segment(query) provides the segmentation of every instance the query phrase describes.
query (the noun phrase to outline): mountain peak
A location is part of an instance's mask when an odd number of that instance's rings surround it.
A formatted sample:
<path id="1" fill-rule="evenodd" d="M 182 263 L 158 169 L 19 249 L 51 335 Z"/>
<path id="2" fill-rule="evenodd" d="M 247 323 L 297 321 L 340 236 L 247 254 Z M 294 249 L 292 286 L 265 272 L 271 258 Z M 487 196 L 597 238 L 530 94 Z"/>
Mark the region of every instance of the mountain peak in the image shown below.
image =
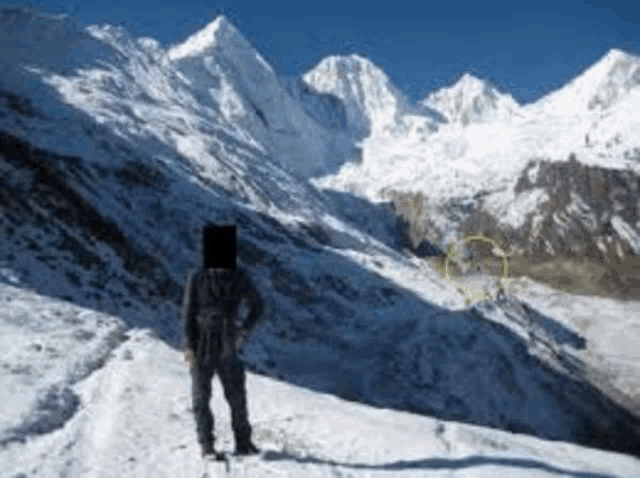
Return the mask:
<path id="1" fill-rule="evenodd" d="M 603 60 L 614 62 L 620 60 L 632 60 L 636 57 L 620 49 L 612 48 L 606 53 L 600 61 L 605 61 Z"/>
<path id="2" fill-rule="evenodd" d="M 360 55 L 356 53 L 351 53 L 353 54 L 345 55 L 332 55 L 325 58 L 330 59 L 334 61 L 340 61 L 344 62 L 348 61 L 357 62 L 371 62 L 367 58 Z"/>
<path id="3" fill-rule="evenodd" d="M 220 15 L 212 22 L 188 38 L 182 43 L 173 47 L 169 51 L 169 57 L 173 60 L 189 57 L 198 56 L 202 56 L 217 48 L 228 46 L 243 49 L 249 49 L 251 46 L 234 26 L 224 15 Z"/>
<path id="4" fill-rule="evenodd" d="M 339 55 L 330 56 L 323 59 L 315 68 L 303 75 L 303 81 L 319 93 L 332 95 L 339 99 L 344 105 L 347 116 L 348 132 L 354 137 L 367 137 L 372 131 L 394 123 L 399 114 L 409 109 L 408 102 L 404 96 L 392 83 L 388 75 L 370 60 L 357 54 L 352 54 L 347 56 Z"/>
<path id="5" fill-rule="evenodd" d="M 468 72 L 465 72 L 456 83 L 457 84 L 466 84 L 464 85 L 473 84 L 477 84 L 486 85 L 485 81 L 475 76 Z"/>
<path id="6" fill-rule="evenodd" d="M 508 117 L 520 107 L 510 95 L 501 93 L 487 80 L 478 78 L 466 71 L 452 86 L 443 88 L 432 93 L 420 103 L 442 113 L 452 122 L 456 122 L 466 125 L 472 122 L 481 122 L 490 118 L 503 117 Z"/>
<path id="7" fill-rule="evenodd" d="M 490 83 L 486 80 L 477 77 L 467 72 L 465 72 L 451 88 L 454 90 L 463 90 L 467 92 L 473 91 L 478 93 L 483 92 L 488 95 L 492 95 L 495 90 Z"/>
<path id="8" fill-rule="evenodd" d="M 614 70 L 622 64 L 627 64 L 640 63 L 640 58 L 627 53 L 619 49 L 613 49 L 610 50 L 598 60 L 595 62 L 580 75 L 576 79 L 584 78 L 591 84 L 594 80 L 603 82 L 606 78 L 611 76 Z"/>
<path id="9" fill-rule="evenodd" d="M 378 76 L 387 78 L 387 75 L 368 58 L 355 54 L 351 54 L 349 55 L 333 55 L 325 57 L 312 71 L 331 71 L 355 74 L 361 74 L 364 72 Z"/>
<path id="10" fill-rule="evenodd" d="M 596 90 L 588 100 L 587 107 L 591 110 L 597 108 L 603 109 L 614 103 L 622 96 L 628 93 L 631 89 L 640 87 L 640 58 L 636 57 L 618 49 L 612 49 L 597 63 L 602 65 L 602 78 L 597 86 Z"/>
<path id="11" fill-rule="evenodd" d="M 532 107 L 547 109 L 551 111 L 560 111 L 565 114 L 573 114 L 583 112 L 584 110 L 603 109 L 608 107 L 618 100 L 632 89 L 640 86 L 640 58 L 616 48 L 610 50 L 598 60 L 561 88 L 549 94 L 536 103 Z"/>
<path id="12" fill-rule="evenodd" d="M 218 28 L 226 27 L 228 26 L 232 26 L 232 25 L 225 15 L 221 14 L 214 21 L 209 24 L 210 26 L 214 26 Z"/>

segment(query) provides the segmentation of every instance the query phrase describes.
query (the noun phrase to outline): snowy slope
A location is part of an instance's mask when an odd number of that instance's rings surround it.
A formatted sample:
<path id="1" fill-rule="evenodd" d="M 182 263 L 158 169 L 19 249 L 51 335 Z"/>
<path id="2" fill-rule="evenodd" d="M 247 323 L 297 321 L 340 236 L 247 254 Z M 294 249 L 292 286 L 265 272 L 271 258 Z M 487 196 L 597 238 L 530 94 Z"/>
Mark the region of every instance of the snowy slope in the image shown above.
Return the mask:
<path id="1" fill-rule="evenodd" d="M 455 84 L 448 88 L 443 88 L 431 94 L 420 103 L 444 114 L 450 122 L 458 122 L 464 125 L 474 122 L 480 122 L 490 120 L 499 120 L 507 122 L 515 115 L 519 115 L 519 105 L 509 94 L 503 94 L 484 80 L 478 79 L 466 72 Z"/>
<path id="2" fill-rule="evenodd" d="M 258 444 L 270 451 L 263 462 L 234 474 L 251 476 L 422 475 L 427 472 L 468 476 L 638 475 L 640 423 L 610 382 L 594 384 L 572 364 L 582 351 L 600 358 L 608 346 L 562 322 L 563 309 L 544 319 L 519 303 L 493 301 L 483 308 L 468 309 L 455 288 L 422 262 L 393 248 L 397 228 L 381 207 L 345 193 L 322 193 L 278 162 L 250 128 L 224 114 L 225 95 L 202 97 L 203 85 L 187 75 L 152 39 L 132 39 L 125 30 L 106 26 L 77 30 L 67 19 L 42 17 L 27 10 L 1 16 L 0 47 L 21 45 L 39 54 L 0 56 L 0 65 L 12 74 L 0 79 L 0 199 L 2 336 L 0 460 L 2 475 L 87 476 L 202 476 L 190 411 L 188 375 L 178 352 L 180 299 L 187 271 L 199 262 L 195 235 L 203 222 L 233 216 L 240 229 L 239 260 L 249 267 L 271 310 L 243 351 L 249 373 L 249 401 Z M 215 402 L 221 449 L 233 447 L 219 388 Z M 618 335 L 616 345 L 636 365 L 638 345 Z M 251 90 L 240 74 L 239 82 L 228 81 L 230 99 Z M 620 311 L 621 328 L 636 326 L 637 313 Z M 83 48 L 85 63 L 73 64 L 73 44 Z M 68 62 L 57 51 L 47 52 L 50 45 L 65 51 Z M 552 352 L 540 354 L 541 338 Z"/>
<path id="3" fill-rule="evenodd" d="M 299 103 L 295 102 L 283 89 L 273 70 L 229 22 L 225 17 L 221 16 L 213 22 L 178 45 L 172 47 L 167 53 L 168 57 L 200 93 L 201 98 L 209 97 L 220 104 L 220 112 L 231 123 L 242 126 L 259 144 L 266 146 L 270 154 L 285 167 L 306 177 L 333 170 L 351 157 L 351 143 L 347 136 L 338 132 L 330 133 L 309 118 Z"/>
<path id="4" fill-rule="evenodd" d="M 474 426 L 401 412 L 374 408 L 252 373 L 247 374 L 247 391 L 255 441 L 266 450 L 263 460 L 235 464 L 228 476 L 281 477 L 376 476 L 445 476 L 546 477 L 558 476 L 606 478 L 639 476 L 640 461 L 631 457 Z M 190 379 L 180 354 L 146 331 L 128 331 L 123 343 L 113 350 L 107 364 L 73 387 L 73 397 L 83 405 L 64 426 L 20 448 L 20 453 L 11 453 L 16 447 L 0 452 L 0 472 L 4 476 L 76 476 L 109 477 L 127 476 L 192 477 L 226 475 L 224 465 L 202 463 L 194 436 L 189 394 Z M 216 429 L 218 448 L 225 451 L 233 450 L 229 413 L 220 385 L 215 380 L 211 405 L 216 412 Z M 19 289 L 2 288 L 3 298 L 10 294 L 18 304 L 35 299 Z M 82 311 L 51 302 L 50 311 L 60 311 L 63 318 L 77 316 Z M 35 336 L 22 336 L 33 345 L 39 341 Z"/>

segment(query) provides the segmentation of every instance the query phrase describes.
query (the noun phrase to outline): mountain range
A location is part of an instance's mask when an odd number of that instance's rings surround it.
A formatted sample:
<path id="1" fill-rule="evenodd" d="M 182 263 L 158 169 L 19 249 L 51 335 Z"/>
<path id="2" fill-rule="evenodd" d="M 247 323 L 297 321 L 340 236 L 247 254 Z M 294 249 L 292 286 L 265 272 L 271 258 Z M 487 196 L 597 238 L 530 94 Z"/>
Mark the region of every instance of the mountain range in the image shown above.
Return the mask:
<path id="1" fill-rule="evenodd" d="M 529 105 L 521 105 L 486 80 L 467 75 L 413 105 L 382 69 L 360 55 L 328 57 L 298 78 L 281 78 L 228 20 L 222 16 L 183 42 L 166 48 L 152 38 L 133 38 L 125 29 L 109 25 L 78 27 L 72 18 L 22 7 L 0 10 L 0 241 L 0 349 L 0 471 L 5 476 L 201 476 L 217 472 L 199 463 L 189 404 L 188 374 L 180 353 L 180 308 L 187 272 L 198 264 L 199 231 L 205 222 L 234 218 L 239 228 L 238 261 L 249 268 L 270 312 L 241 352 L 247 367 L 250 410 L 257 443 L 268 451 L 260 462 L 239 464 L 238 476 L 367 476 L 375 473 L 417 477 L 438 470 L 454 476 L 640 476 L 640 354 L 638 288 L 640 164 L 640 59 L 616 49 L 560 89 Z M 471 253 L 523 268 L 563 260 L 597 268 L 597 296 L 585 289 L 569 293 L 525 275 L 504 280 L 470 304 L 463 284 L 444 279 L 435 262 L 466 238 L 483 235 L 505 251 L 476 247 Z M 219 433 L 222 449 L 232 445 L 224 410 Z M 223 393 L 216 388 L 213 400 L 220 411 Z M 483 288 L 496 278 L 483 274 Z"/>

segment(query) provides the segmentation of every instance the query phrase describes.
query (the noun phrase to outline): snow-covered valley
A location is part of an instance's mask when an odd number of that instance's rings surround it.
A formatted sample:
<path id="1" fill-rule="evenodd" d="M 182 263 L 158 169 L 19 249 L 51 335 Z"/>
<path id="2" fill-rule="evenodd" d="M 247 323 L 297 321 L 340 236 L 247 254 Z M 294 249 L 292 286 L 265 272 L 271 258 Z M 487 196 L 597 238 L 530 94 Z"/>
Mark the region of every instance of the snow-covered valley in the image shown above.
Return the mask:
<path id="1" fill-rule="evenodd" d="M 429 259 L 417 257 L 406 248 L 406 232 L 387 193 L 423 192 L 438 207 L 450 200 L 482 195 L 483 207 L 516 227 L 522 216 L 540 210 L 536 188 L 556 187 L 554 164 L 539 163 L 537 176 L 526 169 L 535 157 L 566 161 L 572 151 L 581 163 L 575 170 L 597 181 L 636 183 L 640 98 L 634 78 L 636 60 L 614 54 L 604 63 L 618 83 L 588 95 L 599 95 L 587 119 L 568 115 L 545 127 L 555 106 L 520 107 L 492 92 L 495 101 L 469 103 L 497 109 L 485 119 L 481 111 L 466 115 L 442 95 L 425 105 L 409 105 L 368 61 L 356 56 L 331 62 L 303 77 L 310 87 L 283 82 L 224 17 L 167 52 L 153 39 L 133 39 L 124 29 L 107 26 L 79 28 L 71 19 L 19 9 L 1 11 L 0 146 L 0 329 L 0 475 L 5 476 L 217 476 L 218 470 L 200 461 L 190 406 L 189 374 L 180 352 L 179 309 L 187 271 L 198 263 L 197 234 L 204 221 L 235 217 L 240 231 L 239 260 L 249 268 L 270 310 L 242 352 L 248 367 L 248 402 L 257 444 L 267 451 L 259 462 L 237 463 L 232 476 L 640 476 L 640 306 L 637 301 L 566 294 L 525 278 L 507 279 L 506 293 L 467 306 L 457 284 L 445 280 Z M 639 229 L 625 213 L 640 191 L 624 200 L 614 196 L 601 205 L 611 210 L 613 250 L 632 258 Z M 228 410 L 217 380 L 212 403 L 220 448 L 233 449 Z M 442 250 L 459 237 L 464 218 L 448 218 L 446 207 L 429 239 Z M 349 71 L 348 81 L 329 77 L 339 71 Z M 481 287 L 490 287 L 495 278 L 480 277 Z M 576 225 L 564 228 L 573 237 Z"/>

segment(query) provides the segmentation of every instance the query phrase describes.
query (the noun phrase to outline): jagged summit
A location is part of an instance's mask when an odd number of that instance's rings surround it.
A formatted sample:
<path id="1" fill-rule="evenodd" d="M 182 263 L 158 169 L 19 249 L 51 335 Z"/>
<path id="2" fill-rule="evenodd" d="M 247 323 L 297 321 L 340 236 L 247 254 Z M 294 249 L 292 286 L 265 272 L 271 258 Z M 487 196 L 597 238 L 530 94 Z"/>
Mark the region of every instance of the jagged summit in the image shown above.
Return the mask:
<path id="1" fill-rule="evenodd" d="M 224 15 L 220 15 L 212 22 L 199 31 L 189 37 L 182 43 L 173 47 L 169 51 L 169 58 L 175 60 L 187 57 L 200 56 L 207 54 L 216 49 L 224 46 L 233 47 L 241 49 L 251 49 L 252 47 L 233 25 Z"/>
<path id="2" fill-rule="evenodd" d="M 508 94 L 501 93 L 486 80 L 478 78 L 468 73 L 464 73 L 452 86 L 443 88 L 432 93 L 420 103 L 431 107 L 442 113 L 451 122 L 466 125 L 473 122 L 481 122 L 492 119 L 508 119 L 520 109 L 518 103 Z"/>

